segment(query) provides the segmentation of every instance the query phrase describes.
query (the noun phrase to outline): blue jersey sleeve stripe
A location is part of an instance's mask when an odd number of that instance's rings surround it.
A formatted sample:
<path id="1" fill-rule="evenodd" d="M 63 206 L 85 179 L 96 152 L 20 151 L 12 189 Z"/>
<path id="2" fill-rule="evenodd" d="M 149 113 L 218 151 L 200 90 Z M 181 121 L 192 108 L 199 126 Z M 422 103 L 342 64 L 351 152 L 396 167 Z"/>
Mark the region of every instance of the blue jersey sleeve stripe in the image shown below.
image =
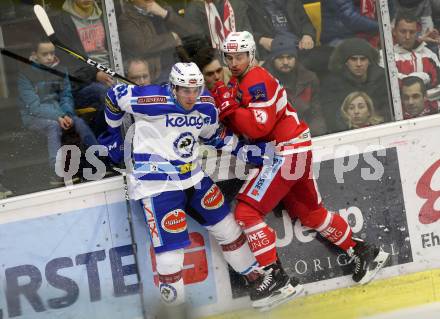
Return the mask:
<path id="1" fill-rule="evenodd" d="M 111 120 L 116 121 L 121 120 L 124 115 L 124 113 L 123 112 L 119 113 L 116 114 L 112 112 L 107 108 L 105 110 L 105 114 L 107 118 Z"/>

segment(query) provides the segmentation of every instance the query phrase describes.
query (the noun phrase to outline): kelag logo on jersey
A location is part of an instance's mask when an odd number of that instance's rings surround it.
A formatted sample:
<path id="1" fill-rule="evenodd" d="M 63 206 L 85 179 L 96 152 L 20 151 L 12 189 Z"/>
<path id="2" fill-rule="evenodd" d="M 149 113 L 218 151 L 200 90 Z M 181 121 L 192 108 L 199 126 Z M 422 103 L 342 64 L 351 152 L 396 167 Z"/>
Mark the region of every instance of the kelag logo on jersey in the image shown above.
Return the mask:
<path id="1" fill-rule="evenodd" d="M 166 127 L 195 127 L 199 129 L 205 124 L 209 124 L 209 117 L 203 118 L 200 116 L 178 116 L 166 115 Z"/>

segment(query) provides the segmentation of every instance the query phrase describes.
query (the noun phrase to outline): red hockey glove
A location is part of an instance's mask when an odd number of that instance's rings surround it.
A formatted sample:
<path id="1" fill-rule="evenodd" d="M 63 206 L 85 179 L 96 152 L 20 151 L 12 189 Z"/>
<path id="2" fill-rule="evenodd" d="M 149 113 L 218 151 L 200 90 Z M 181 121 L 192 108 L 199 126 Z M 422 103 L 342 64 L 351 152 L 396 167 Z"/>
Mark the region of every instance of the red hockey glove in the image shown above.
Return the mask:
<path id="1" fill-rule="evenodd" d="M 238 80 L 236 78 L 232 78 L 228 83 L 228 85 L 227 86 L 233 96 L 236 97 L 238 92 L 239 86 Z"/>
<path id="2" fill-rule="evenodd" d="M 213 86 L 210 90 L 210 92 L 214 99 L 215 99 L 216 105 L 220 105 L 221 103 L 220 96 L 226 92 L 227 88 L 226 84 L 225 83 L 221 81 L 216 81 Z"/>
<path id="3" fill-rule="evenodd" d="M 216 101 L 216 106 L 219 111 L 219 116 L 220 122 L 226 117 L 235 111 L 235 109 L 239 107 L 239 104 L 236 99 L 236 90 L 232 90 L 227 87 L 223 82 L 219 81 L 214 84 L 213 90 L 215 92 L 213 95 Z"/>

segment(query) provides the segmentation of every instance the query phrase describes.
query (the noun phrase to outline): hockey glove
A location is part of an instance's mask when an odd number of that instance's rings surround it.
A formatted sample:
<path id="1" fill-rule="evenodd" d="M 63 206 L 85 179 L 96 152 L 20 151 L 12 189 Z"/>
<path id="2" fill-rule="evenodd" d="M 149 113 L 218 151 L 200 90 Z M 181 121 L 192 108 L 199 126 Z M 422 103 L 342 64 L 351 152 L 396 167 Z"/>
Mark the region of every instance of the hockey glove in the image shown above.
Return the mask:
<path id="1" fill-rule="evenodd" d="M 216 101 L 216 106 L 219 112 L 219 116 L 220 122 L 226 117 L 235 111 L 239 106 L 239 104 L 236 99 L 236 95 L 237 91 L 233 89 L 228 88 L 223 82 L 219 81 L 214 84 L 212 91 L 214 91 L 213 95 Z"/>
<path id="2" fill-rule="evenodd" d="M 231 153 L 244 162 L 252 164 L 256 166 L 261 166 L 266 165 L 271 166 L 273 162 L 275 148 L 273 143 L 262 142 L 254 144 L 245 144 L 240 141 L 235 149 Z"/>
<path id="3" fill-rule="evenodd" d="M 110 158 L 113 163 L 118 164 L 123 160 L 124 154 L 123 144 L 123 140 L 120 128 L 111 128 L 109 127 L 106 131 L 99 135 L 97 139 L 99 143 L 104 146 L 108 149 L 108 154 Z"/>

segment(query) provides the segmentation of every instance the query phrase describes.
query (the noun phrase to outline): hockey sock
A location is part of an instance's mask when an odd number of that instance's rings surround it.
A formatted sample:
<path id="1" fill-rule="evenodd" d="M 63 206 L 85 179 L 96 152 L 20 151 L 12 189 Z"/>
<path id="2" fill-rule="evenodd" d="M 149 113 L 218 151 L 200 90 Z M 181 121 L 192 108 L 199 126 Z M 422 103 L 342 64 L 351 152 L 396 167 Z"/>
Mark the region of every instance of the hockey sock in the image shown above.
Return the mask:
<path id="1" fill-rule="evenodd" d="M 322 209 L 320 214 L 322 215 L 322 221 L 315 229 L 325 238 L 337 246 L 346 251 L 348 249 L 355 246 L 356 244 L 352 239 L 352 232 L 351 228 L 345 220 L 338 214 L 333 213 L 325 210 L 325 213 L 322 212 L 324 209 Z"/>
<path id="2" fill-rule="evenodd" d="M 184 288 L 184 284 L 182 275 L 182 271 L 172 274 L 159 274 L 159 288 L 162 301 L 166 304 L 170 306 L 176 306 L 184 303 L 185 301 Z"/>
<path id="3" fill-rule="evenodd" d="M 185 303 L 185 297 L 184 284 L 182 274 L 184 255 L 183 249 L 177 249 L 179 250 L 170 251 L 156 254 L 157 271 L 159 278 L 159 287 L 161 299 L 165 305 L 172 306 L 176 306 Z"/>
<path id="4" fill-rule="evenodd" d="M 246 275 L 253 271 L 258 266 L 255 258 L 248 246 L 247 243 L 246 237 L 231 214 L 228 214 L 223 220 L 212 226 L 207 227 L 208 231 L 216 238 L 220 245 L 225 259 L 232 268 L 238 273 Z"/>
<path id="5" fill-rule="evenodd" d="M 264 267 L 277 261 L 275 241 L 276 242 L 276 232 L 264 222 L 261 217 L 259 212 L 248 204 L 241 202 L 239 202 L 236 207 L 235 212 L 235 217 L 244 231 L 245 235 L 246 235 L 249 246 L 260 266 Z"/>

